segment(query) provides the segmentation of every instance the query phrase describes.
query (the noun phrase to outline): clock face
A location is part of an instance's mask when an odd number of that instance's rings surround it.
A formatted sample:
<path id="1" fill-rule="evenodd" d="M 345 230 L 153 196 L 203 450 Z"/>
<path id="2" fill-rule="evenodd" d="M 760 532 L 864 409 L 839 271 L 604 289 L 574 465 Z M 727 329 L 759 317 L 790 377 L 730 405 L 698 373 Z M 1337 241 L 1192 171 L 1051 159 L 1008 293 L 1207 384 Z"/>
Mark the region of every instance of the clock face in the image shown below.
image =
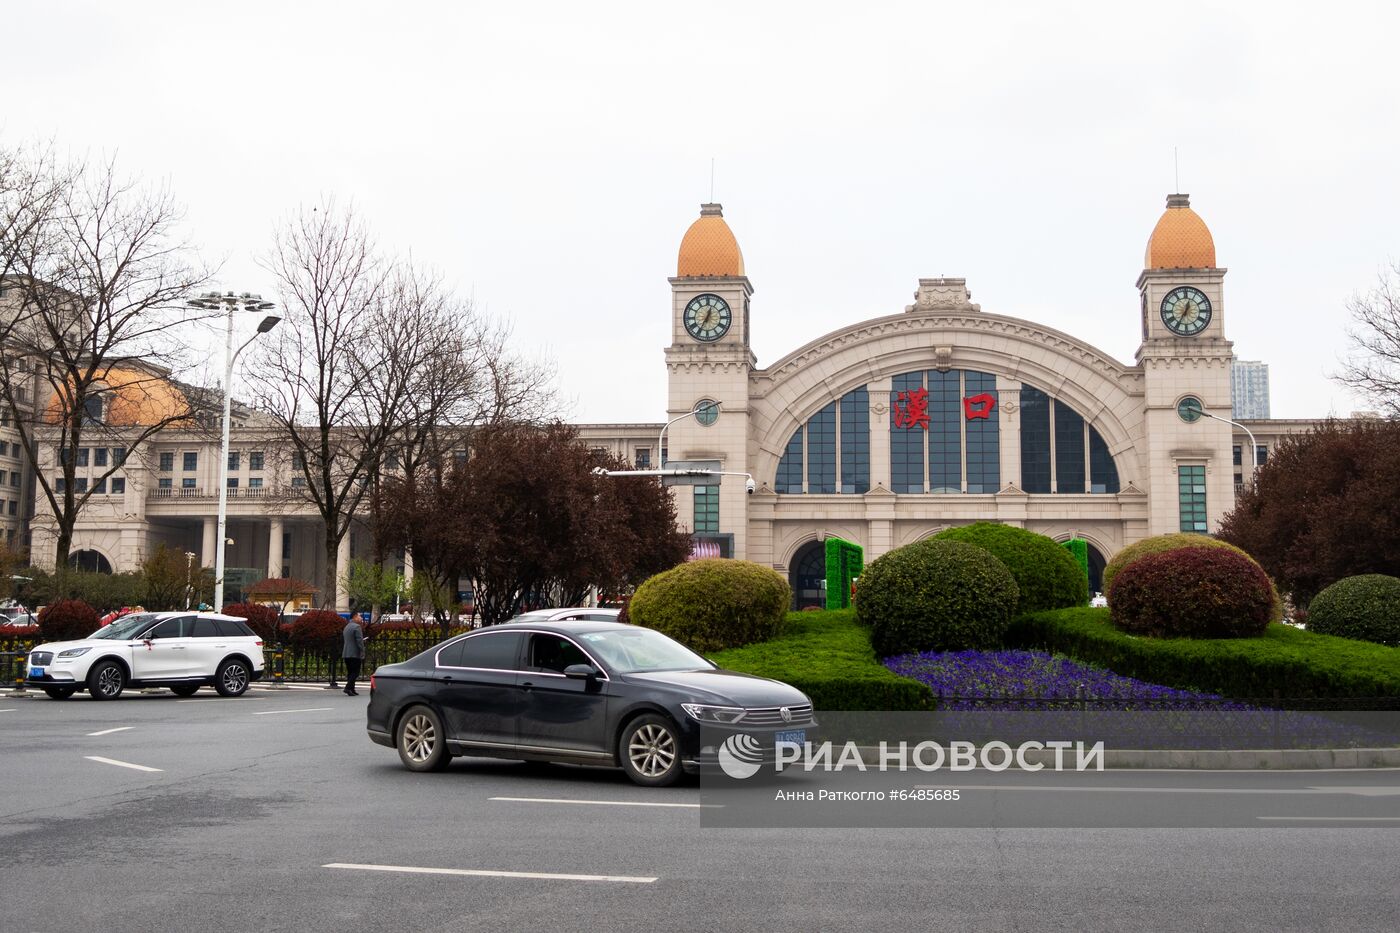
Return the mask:
<path id="1" fill-rule="evenodd" d="M 730 308 L 724 300 L 712 294 L 702 294 L 691 300 L 684 311 L 684 324 L 687 331 L 695 339 L 707 342 L 717 340 L 725 335 L 730 328 L 732 317 Z"/>
<path id="2" fill-rule="evenodd" d="M 1208 298 L 1200 290 L 1187 286 L 1174 288 L 1165 296 L 1161 305 L 1161 317 L 1168 329 L 1179 336 L 1194 336 L 1202 332 L 1211 321 L 1212 309 Z"/>

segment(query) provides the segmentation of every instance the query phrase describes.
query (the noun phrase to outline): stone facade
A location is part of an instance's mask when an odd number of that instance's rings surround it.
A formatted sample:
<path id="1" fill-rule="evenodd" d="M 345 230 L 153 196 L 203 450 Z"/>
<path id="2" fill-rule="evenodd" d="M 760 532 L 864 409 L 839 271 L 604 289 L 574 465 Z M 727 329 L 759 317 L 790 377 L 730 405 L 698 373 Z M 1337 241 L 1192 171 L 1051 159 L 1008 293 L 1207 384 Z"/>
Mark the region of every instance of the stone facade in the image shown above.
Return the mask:
<path id="1" fill-rule="evenodd" d="M 956 524 L 993 519 L 1058 538 L 1083 537 L 1103 561 L 1134 540 L 1184 527 L 1183 497 L 1191 498 L 1208 532 L 1233 505 L 1238 471 L 1232 456 L 1246 434 L 1230 424 L 1232 343 L 1227 339 L 1226 269 L 1216 266 L 1212 238 L 1184 195 L 1173 195 L 1151 238 L 1138 283 L 1143 340 L 1132 365 L 1123 363 L 1071 335 L 975 305 L 962 278 L 919 279 L 914 302 L 901 311 L 834 330 L 760 369 L 748 342 L 753 290 L 735 240 L 713 235 L 721 208 L 709 204 L 683 242 L 672 287 L 672 343 L 665 350 L 668 390 L 671 459 L 718 460 L 725 470 L 752 474 L 758 491 L 745 496 L 742 477 L 725 476 L 720 490 L 719 533 L 735 555 L 787 571 L 820 540 L 833 534 L 864 546 L 868 559 Z M 995 492 L 968 492 L 967 434 L 946 419 L 947 447 L 963 458 L 962 485 L 914 493 L 893 488 L 891 456 L 900 374 L 963 372 L 995 380 L 1000 485 Z M 1023 488 L 1023 450 L 1038 456 L 1035 440 L 1022 437 L 1023 388 L 1045 394 L 1068 425 L 1083 420 L 1116 468 L 1116 492 L 1094 491 L 1072 449 L 1067 476 L 1055 477 L 1052 457 L 1050 487 L 1032 493 Z M 810 434 L 803 447 L 799 432 L 817 413 L 841 399 L 868 399 L 868 490 L 813 491 Z M 686 314 L 703 295 L 718 298 L 730 309 L 729 328 L 717 337 Z M 800 487 L 778 480 L 788 450 L 809 453 Z M 708 426 L 684 415 L 705 399 L 720 402 L 720 415 Z M 1313 423 L 1251 423 L 1259 436 L 1272 439 Z M 1217 417 L 1185 421 L 1177 409 L 1190 397 Z M 696 528 L 692 499 L 682 487 L 678 504 L 682 525 Z M 1190 296 L 1178 320 L 1163 309 L 1182 295 Z"/>

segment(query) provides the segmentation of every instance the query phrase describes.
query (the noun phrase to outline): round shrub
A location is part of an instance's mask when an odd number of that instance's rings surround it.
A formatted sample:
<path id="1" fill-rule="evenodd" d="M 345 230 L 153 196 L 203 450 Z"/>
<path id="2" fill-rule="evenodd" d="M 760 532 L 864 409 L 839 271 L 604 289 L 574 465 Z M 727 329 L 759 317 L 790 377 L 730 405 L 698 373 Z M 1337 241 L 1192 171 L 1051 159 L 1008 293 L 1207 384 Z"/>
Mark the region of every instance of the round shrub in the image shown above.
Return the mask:
<path id="1" fill-rule="evenodd" d="M 338 650 L 342 643 L 342 632 L 348 621 L 337 613 L 327 609 L 313 609 L 302 614 L 287 627 L 287 635 L 289 644 L 296 647 L 318 651 Z"/>
<path id="2" fill-rule="evenodd" d="M 867 566 L 860 579 L 855 602 L 857 620 L 871 627 L 872 646 L 879 657 L 919 651 L 986 649 L 998 647 L 1014 616 L 1019 597 L 1017 582 L 1005 565 L 989 551 L 965 542 L 932 538 L 890 551 Z"/>
<path id="3" fill-rule="evenodd" d="M 1086 605 L 1088 601 L 1088 580 L 1083 570 L 1068 550 L 1048 537 L 1025 529 L 993 522 L 979 522 L 969 525 L 952 528 L 935 535 L 937 539 L 961 541 L 983 548 L 1000 560 L 1011 573 L 1019 589 L 1020 597 L 1015 611 L 1016 615 Z"/>
<path id="4" fill-rule="evenodd" d="M 277 610 L 270 606 L 248 603 L 239 603 L 226 606 L 223 610 L 224 614 L 244 619 L 250 627 L 268 646 L 279 641 L 280 616 Z"/>
<path id="5" fill-rule="evenodd" d="M 1113 625 L 1130 634 L 1157 637 L 1219 638 L 1251 637 L 1262 634 L 1270 622 L 1274 595 L 1268 577 L 1253 559 L 1231 550 L 1205 546 L 1172 549 L 1140 557 L 1123 568 L 1114 581 L 1108 601 Z"/>
<path id="6" fill-rule="evenodd" d="M 720 558 L 710 558 L 687 562 L 650 578 L 638 587 L 628 606 L 628 621 L 663 633 L 702 653 L 769 640 L 781 631 L 792 596 L 787 582 L 774 570 L 748 561 Z"/>
<path id="7" fill-rule="evenodd" d="M 1400 578 L 1382 574 L 1364 574 L 1341 579 L 1322 590 L 1310 603 L 1306 617 L 1308 630 L 1317 633 L 1373 642 L 1400 648 Z"/>
<path id="8" fill-rule="evenodd" d="M 85 602 L 75 599 L 63 599 L 46 606 L 38 615 L 39 633 L 45 641 L 65 641 L 85 638 L 100 628 L 99 615 L 95 609 Z"/>
<path id="9" fill-rule="evenodd" d="M 1159 535 L 1143 539 L 1124 548 L 1109 561 L 1103 573 L 1103 592 L 1107 595 L 1111 594 L 1112 585 L 1118 573 L 1134 561 L 1143 556 L 1186 547 L 1198 547 L 1215 548 L 1232 552 L 1245 557 L 1253 562 L 1253 558 L 1244 550 L 1223 540 L 1196 533 L 1179 532 Z M 1271 580 L 1269 585 L 1272 598 L 1269 622 L 1280 622 L 1283 616 L 1283 603 Z"/>

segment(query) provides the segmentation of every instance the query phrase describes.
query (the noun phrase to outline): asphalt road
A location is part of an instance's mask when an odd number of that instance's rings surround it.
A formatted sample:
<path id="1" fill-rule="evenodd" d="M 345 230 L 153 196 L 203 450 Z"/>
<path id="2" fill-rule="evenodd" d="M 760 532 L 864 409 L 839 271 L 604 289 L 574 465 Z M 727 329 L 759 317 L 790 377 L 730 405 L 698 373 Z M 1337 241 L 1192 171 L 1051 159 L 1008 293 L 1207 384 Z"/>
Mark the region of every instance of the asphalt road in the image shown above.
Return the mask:
<path id="1" fill-rule="evenodd" d="M 0 880 L 0 931 L 228 931 L 697 930 L 1395 930 L 1400 928 L 1400 830 L 1382 827 L 1400 777 L 1394 771 L 1191 776 L 1192 787 L 1239 791 L 1266 781 L 1271 798 L 1311 800 L 1316 788 L 1337 790 L 1368 816 L 1365 825 L 1155 829 L 867 828 L 817 829 L 706 828 L 697 786 L 643 790 L 609 771 L 460 759 L 441 775 L 403 771 L 394 752 L 364 737 L 364 699 L 322 690 L 256 690 L 239 700 L 131 694 L 115 702 L 16 698 L 0 692 Z M 1104 779 L 1135 799 L 1167 780 L 1161 773 L 1115 773 Z M 940 786 L 1008 785 L 1009 776 L 983 774 L 916 782 Z"/>

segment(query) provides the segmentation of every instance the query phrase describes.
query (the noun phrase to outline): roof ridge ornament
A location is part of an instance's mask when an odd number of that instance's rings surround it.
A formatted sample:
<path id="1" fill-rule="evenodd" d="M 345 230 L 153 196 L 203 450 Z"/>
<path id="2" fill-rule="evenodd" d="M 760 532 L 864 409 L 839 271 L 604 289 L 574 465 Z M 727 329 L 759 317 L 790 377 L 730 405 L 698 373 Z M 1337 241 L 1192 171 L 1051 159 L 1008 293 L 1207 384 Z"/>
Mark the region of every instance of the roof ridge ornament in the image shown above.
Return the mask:
<path id="1" fill-rule="evenodd" d="M 919 278 L 919 287 L 915 294 L 915 303 L 906 307 L 905 312 L 980 312 L 980 305 L 971 302 L 971 292 L 966 288 L 966 278 Z"/>

